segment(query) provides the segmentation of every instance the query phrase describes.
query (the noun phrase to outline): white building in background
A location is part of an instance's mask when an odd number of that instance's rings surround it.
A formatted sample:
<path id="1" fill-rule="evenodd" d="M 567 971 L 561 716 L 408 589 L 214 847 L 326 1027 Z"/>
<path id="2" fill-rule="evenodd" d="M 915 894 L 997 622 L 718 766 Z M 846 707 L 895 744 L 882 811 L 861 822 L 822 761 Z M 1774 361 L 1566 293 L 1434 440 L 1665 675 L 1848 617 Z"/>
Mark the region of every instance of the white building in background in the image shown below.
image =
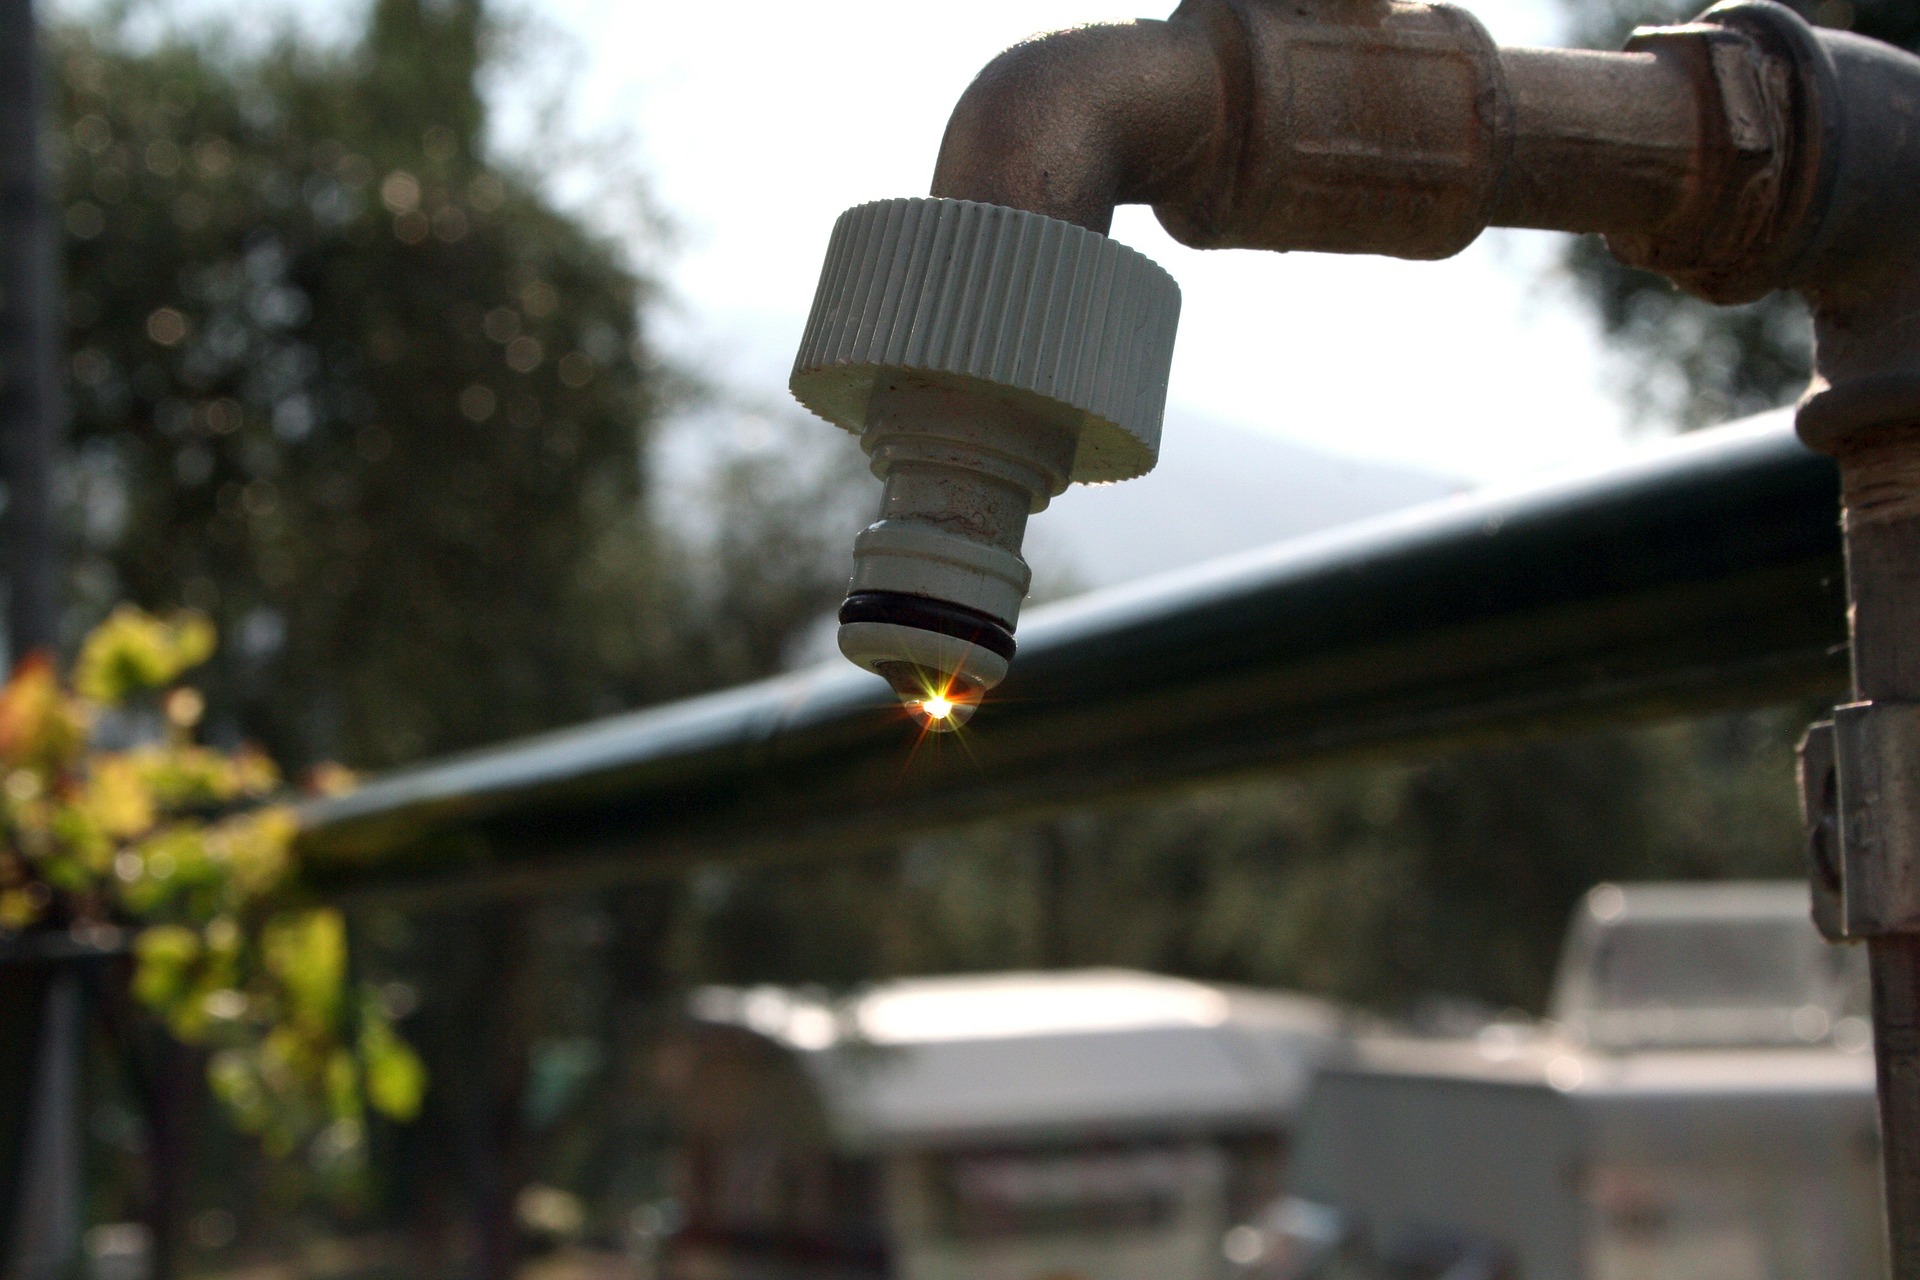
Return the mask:
<path id="1" fill-rule="evenodd" d="M 1344 1038 L 1340 1014 L 1322 1001 L 1113 970 L 924 979 L 891 983 L 841 1003 L 777 988 L 703 990 L 693 1002 L 694 1018 L 663 1054 L 663 1071 L 683 1127 L 678 1166 L 681 1225 L 668 1242 L 662 1272 L 678 1280 L 895 1276 L 907 1280 L 1155 1280 L 1218 1275 L 1223 1233 L 1279 1196 L 1294 1115 L 1317 1066 Z"/>
<path id="2" fill-rule="evenodd" d="M 661 1261 L 670 1280 L 1727 1280 L 1828 1280 L 1881 1273 L 1873 1062 L 1860 952 L 1826 945 L 1811 926 L 1804 884 L 1600 885 L 1576 911 L 1547 1021 L 1492 1021 L 1470 1037 L 1417 1037 L 1359 1025 L 1321 1001 L 1112 970 L 924 979 L 890 984 L 842 1002 L 775 988 L 703 991 L 661 1063 L 682 1127 L 677 1159 L 681 1221 Z"/>
<path id="3" fill-rule="evenodd" d="M 1789 883 L 1598 886 L 1575 912 L 1547 1023 L 1494 1023 L 1467 1040 L 1363 1036 L 1347 1061 L 1322 1072 L 1299 1116 L 1290 1217 L 1315 1227 L 1319 1241 L 1293 1240 L 1280 1214 L 1241 1231 L 1248 1276 L 1442 1276 L 1466 1280 L 1835 1280 L 1884 1274 L 1872 1047 L 1862 949 L 1828 946 L 1812 926 L 1806 885 Z"/>

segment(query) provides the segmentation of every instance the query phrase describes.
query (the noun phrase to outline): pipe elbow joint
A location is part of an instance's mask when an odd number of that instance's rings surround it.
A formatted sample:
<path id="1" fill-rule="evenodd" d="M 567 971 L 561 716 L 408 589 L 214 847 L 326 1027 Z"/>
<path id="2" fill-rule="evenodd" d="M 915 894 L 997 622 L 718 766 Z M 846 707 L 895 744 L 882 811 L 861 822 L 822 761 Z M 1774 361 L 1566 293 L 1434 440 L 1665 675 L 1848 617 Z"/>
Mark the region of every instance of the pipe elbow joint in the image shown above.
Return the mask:
<path id="1" fill-rule="evenodd" d="M 1189 246 L 1384 254 L 1423 259 L 1451 256 L 1488 226 L 1501 185 L 1511 133 L 1511 112 L 1497 48 L 1476 19 L 1451 5 L 1379 0 L 1316 0 L 1282 5 L 1266 0 L 1186 0 L 1169 20 L 1078 28 L 1037 38 L 1006 51 L 977 77 L 951 115 L 931 194 L 1035 211 L 1105 233 L 1118 203 L 1149 203 L 1171 235 Z"/>
<path id="2" fill-rule="evenodd" d="M 1231 129 L 1221 58 L 1208 24 L 1189 18 L 1185 9 L 1168 20 L 1085 26 L 1038 36 L 1006 50 L 978 74 L 954 109 L 941 144 L 930 195 L 1014 208 L 1055 218 L 1105 235 L 1117 205 L 1175 199 L 1199 187 L 1219 168 Z"/>

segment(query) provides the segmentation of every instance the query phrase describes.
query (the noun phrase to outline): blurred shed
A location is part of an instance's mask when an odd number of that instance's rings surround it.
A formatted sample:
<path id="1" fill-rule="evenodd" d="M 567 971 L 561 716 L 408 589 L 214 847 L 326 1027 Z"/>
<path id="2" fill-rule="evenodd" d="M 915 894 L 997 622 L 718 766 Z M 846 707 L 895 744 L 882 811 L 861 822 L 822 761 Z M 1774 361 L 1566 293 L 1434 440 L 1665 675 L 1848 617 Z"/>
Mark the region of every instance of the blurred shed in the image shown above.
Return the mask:
<path id="1" fill-rule="evenodd" d="M 1208 1275 L 1218 1268 L 1221 1233 L 1278 1193 L 1294 1113 L 1317 1066 L 1343 1038 L 1341 1013 L 1307 997 L 1216 986 L 1118 969 L 914 979 L 883 985 L 846 1000 L 781 988 L 705 989 L 692 999 L 688 1023 L 664 1050 L 661 1071 L 681 1119 L 678 1176 L 683 1223 L 668 1247 L 667 1275 L 681 1277 L 1039 1277 L 1089 1274 L 1114 1279 Z"/>

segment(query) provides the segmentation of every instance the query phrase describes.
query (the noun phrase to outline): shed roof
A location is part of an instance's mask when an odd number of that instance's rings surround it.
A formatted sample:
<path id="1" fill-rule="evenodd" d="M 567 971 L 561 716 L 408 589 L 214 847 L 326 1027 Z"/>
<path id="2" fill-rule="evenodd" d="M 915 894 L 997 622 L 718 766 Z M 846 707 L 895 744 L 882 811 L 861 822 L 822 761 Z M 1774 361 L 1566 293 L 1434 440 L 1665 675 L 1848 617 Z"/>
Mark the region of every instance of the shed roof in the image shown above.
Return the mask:
<path id="1" fill-rule="evenodd" d="M 1283 1128 L 1303 1096 L 1312 1072 L 1339 1039 L 1342 1015 L 1328 1003 L 1301 996 L 1225 987 L 1116 968 L 914 979 L 885 984 L 843 1002 L 778 987 L 709 988 L 695 994 L 692 1013 L 703 1024 L 750 1030 L 790 1051 L 819 1092 L 834 1139 L 847 1147 L 954 1145 Z"/>

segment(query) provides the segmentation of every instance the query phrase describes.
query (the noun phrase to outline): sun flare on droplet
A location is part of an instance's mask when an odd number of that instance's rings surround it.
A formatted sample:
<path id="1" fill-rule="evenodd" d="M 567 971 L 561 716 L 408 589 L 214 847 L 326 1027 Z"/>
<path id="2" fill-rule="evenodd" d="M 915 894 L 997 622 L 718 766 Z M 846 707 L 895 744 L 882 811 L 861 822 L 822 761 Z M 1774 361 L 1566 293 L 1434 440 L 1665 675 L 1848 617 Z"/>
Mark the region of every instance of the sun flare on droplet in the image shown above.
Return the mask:
<path id="1" fill-rule="evenodd" d="M 950 680 L 940 685 L 929 679 L 916 692 L 916 696 L 902 699 L 909 711 L 925 732 L 945 734 L 957 730 L 970 719 L 980 700 L 980 691 Z"/>
<path id="2" fill-rule="evenodd" d="M 980 684 L 957 673 L 901 663 L 876 668 L 890 683 L 903 708 L 924 733 L 953 733 L 969 721 L 981 703 L 985 690 Z"/>
<path id="3" fill-rule="evenodd" d="M 956 730 L 968 720 L 977 706 L 979 699 L 956 687 L 927 691 L 917 698 L 906 701 L 906 705 L 925 731 L 936 733 L 948 733 Z"/>

